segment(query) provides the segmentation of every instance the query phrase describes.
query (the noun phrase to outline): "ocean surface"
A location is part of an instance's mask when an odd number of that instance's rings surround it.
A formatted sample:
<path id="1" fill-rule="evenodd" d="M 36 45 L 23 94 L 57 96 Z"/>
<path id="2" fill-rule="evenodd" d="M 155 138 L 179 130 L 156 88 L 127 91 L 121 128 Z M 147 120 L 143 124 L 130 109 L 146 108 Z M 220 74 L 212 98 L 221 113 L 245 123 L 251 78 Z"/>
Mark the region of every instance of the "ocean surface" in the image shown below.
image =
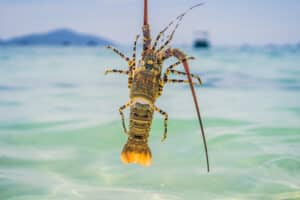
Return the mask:
<path id="1" fill-rule="evenodd" d="M 163 116 L 155 114 L 150 139 L 153 161 L 153 166 L 146 168 L 135 165 L 123 165 L 120 160 L 120 153 L 127 139 L 123 133 L 118 108 L 129 100 L 126 76 L 117 74 L 103 75 L 107 68 L 126 69 L 128 64 L 113 52 L 101 47 L 90 48 L 80 47 L 0 47 L 0 200 L 66 200 L 87 199 L 114 200 L 118 199 L 163 200 L 234 199 L 242 200 L 265 199 L 300 200 L 300 46 L 278 46 L 255 47 L 245 46 L 243 47 L 215 47 L 209 50 L 198 51 L 187 48 L 183 48 L 188 55 L 195 56 L 196 60 L 190 62 L 191 72 L 200 75 L 204 83 L 203 87 L 197 86 L 196 90 L 205 127 L 211 166 L 211 172 L 207 174 L 203 145 L 189 86 L 185 84 L 168 84 L 156 105 L 169 114 L 168 139 L 162 144 L 160 140 L 163 133 Z M 121 50 L 130 56 L 131 47 L 120 47 Z M 165 63 L 165 68 L 177 60 L 171 59 Z M 128 110 L 125 117 L 128 121 Z M 178 75 L 179 79 L 186 78 Z"/>

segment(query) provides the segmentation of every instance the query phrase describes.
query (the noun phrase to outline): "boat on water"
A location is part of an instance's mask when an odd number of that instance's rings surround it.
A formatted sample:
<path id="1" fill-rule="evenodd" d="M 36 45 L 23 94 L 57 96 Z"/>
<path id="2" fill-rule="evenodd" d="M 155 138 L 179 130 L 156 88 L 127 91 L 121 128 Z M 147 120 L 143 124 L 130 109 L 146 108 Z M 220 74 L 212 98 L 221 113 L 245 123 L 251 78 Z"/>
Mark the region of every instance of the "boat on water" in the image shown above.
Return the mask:
<path id="1" fill-rule="evenodd" d="M 211 45 L 209 39 L 209 35 L 207 31 L 197 31 L 196 33 L 195 31 L 196 37 L 196 39 L 195 39 L 193 44 L 194 48 L 209 48 Z"/>

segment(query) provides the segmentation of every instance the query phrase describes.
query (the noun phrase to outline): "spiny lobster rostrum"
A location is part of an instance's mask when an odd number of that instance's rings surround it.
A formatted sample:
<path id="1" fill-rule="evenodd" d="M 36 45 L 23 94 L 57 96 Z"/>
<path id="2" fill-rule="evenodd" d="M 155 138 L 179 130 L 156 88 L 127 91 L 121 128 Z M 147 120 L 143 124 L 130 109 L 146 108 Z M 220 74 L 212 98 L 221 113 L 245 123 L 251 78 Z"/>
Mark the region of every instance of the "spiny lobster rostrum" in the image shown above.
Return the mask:
<path id="1" fill-rule="evenodd" d="M 192 78 L 195 78 L 201 85 L 201 80 L 199 76 L 190 73 L 189 66 L 187 61 L 195 58 L 191 57 L 187 57 L 181 50 L 171 48 L 168 46 L 171 41 L 176 30 L 182 18 L 186 15 L 187 11 L 180 15 L 176 18 L 177 22 L 174 29 L 163 44 L 158 48 L 158 44 L 167 29 L 175 22 L 173 21 L 158 34 L 153 44 L 150 33 L 150 28 L 148 22 L 148 4 L 147 0 L 144 0 L 144 14 L 143 37 L 143 48 L 141 58 L 137 64 L 136 59 L 136 47 L 139 36 L 137 36 L 134 45 L 132 58 L 129 58 L 115 48 L 108 46 L 109 49 L 111 49 L 128 62 L 128 70 L 108 70 L 104 73 L 118 73 L 128 75 L 128 87 L 130 91 L 130 98 L 129 102 L 119 108 L 119 110 L 122 120 L 122 124 L 124 131 L 128 136 L 128 140 L 123 149 L 121 156 L 121 160 L 125 163 L 137 163 L 143 166 L 150 166 L 152 157 L 148 142 L 149 134 L 151 127 L 154 111 L 158 112 L 164 116 L 164 133 L 162 141 L 167 137 L 167 128 L 168 114 L 160 109 L 155 104 L 157 98 L 161 96 L 165 83 L 189 83 L 191 89 L 202 134 L 206 157 L 207 165 L 207 169 L 209 172 L 209 164 L 207 148 L 204 131 L 197 100 L 194 88 Z M 162 72 L 163 66 L 163 62 L 170 57 L 174 57 L 178 59 L 178 62 L 168 67 L 164 73 Z M 130 107 L 130 120 L 129 131 L 127 131 L 124 118 L 123 110 Z M 187 76 L 187 80 L 168 79 L 170 74 L 185 75 Z M 180 65 L 182 62 L 185 72 L 175 70 L 174 67 Z M 190 8 L 190 10 L 203 4 L 199 4 Z"/>

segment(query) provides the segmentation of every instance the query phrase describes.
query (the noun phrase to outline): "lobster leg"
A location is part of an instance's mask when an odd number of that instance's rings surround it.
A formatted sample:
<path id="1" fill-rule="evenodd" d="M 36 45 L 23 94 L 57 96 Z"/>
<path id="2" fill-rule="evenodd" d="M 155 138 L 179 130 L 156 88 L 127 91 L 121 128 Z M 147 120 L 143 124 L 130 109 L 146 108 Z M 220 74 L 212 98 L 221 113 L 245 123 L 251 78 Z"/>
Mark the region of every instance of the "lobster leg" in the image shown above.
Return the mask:
<path id="1" fill-rule="evenodd" d="M 179 61 L 171 65 L 166 69 L 169 70 L 170 70 L 179 65 L 182 64 L 182 61 Z M 196 58 L 192 57 L 187 57 L 183 60 L 193 60 Z"/>
<path id="2" fill-rule="evenodd" d="M 165 71 L 163 78 L 164 76 L 164 80 L 167 80 L 169 75 L 170 75 L 170 73 L 182 75 L 186 75 L 186 73 L 175 70 L 173 70 L 173 68 L 181 64 L 182 62 L 183 61 L 179 61 L 169 66 L 166 70 L 166 73 Z M 197 79 L 198 80 L 201 85 L 202 83 L 202 82 L 199 76 L 192 74 L 191 75 L 192 77 Z M 185 60 L 193 60 L 196 58 L 192 57 L 186 57 Z"/>
<path id="3" fill-rule="evenodd" d="M 189 80 L 174 79 L 168 79 L 166 80 L 165 81 L 165 82 L 170 83 L 189 83 Z M 193 82 L 193 83 L 191 84 L 196 85 L 198 84 Z M 200 86 L 200 83 L 199 84 Z"/>
<path id="4" fill-rule="evenodd" d="M 124 74 L 128 75 L 128 88 L 131 88 L 133 77 L 133 71 L 135 70 L 136 62 L 136 51 L 137 41 L 139 37 L 139 35 L 137 35 L 133 46 L 133 55 L 131 60 L 118 50 L 110 46 L 106 47 L 110 49 L 111 49 L 120 56 L 127 61 L 129 66 L 129 70 L 127 71 L 113 69 L 111 70 L 106 70 L 105 74 L 112 73 L 117 73 Z"/>
<path id="5" fill-rule="evenodd" d="M 189 81 L 187 80 L 173 80 L 168 79 L 168 75 L 170 75 L 170 73 L 183 75 L 187 75 L 186 73 L 175 70 L 171 70 L 175 67 L 181 64 L 185 60 L 192 60 L 195 58 L 193 57 L 186 57 L 186 58 L 173 64 L 169 66 L 163 76 L 163 79 L 160 80 L 159 85 L 159 89 L 158 96 L 161 96 L 162 94 L 165 83 L 169 82 L 170 83 L 189 83 Z M 200 85 L 202 84 L 202 82 L 199 76 L 192 74 L 191 75 L 192 77 L 197 79 Z M 192 83 L 195 85 L 198 83 Z M 170 57 L 169 55 L 168 58 Z M 166 59 L 165 57 L 164 59 Z"/>
<path id="6" fill-rule="evenodd" d="M 165 119 L 164 120 L 164 133 L 163 137 L 161 141 L 163 142 L 167 137 L 167 128 L 168 118 L 168 114 L 162 110 L 155 106 L 154 107 L 155 111 L 159 112 L 162 116 L 163 114 Z"/>
<path id="7" fill-rule="evenodd" d="M 116 73 L 128 75 L 129 73 L 129 71 L 125 70 L 127 71 L 123 70 L 111 69 L 110 70 L 106 70 L 105 72 L 105 76 L 106 75 L 110 73 Z"/>
<path id="8" fill-rule="evenodd" d="M 135 70 L 136 62 L 136 56 L 137 42 L 139 38 L 139 35 L 137 35 L 135 41 L 134 40 L 133 51 L 132 60 L 133 62 L 131 66 L 130 65 L 131 69 L 130 71 Z"/>
<path id="9" fill-rule="evenodd" d="M 129 66 L 128 84 L 128 88 L 131 88 L 132 83 L 133 79 L 133 71 L 135 70 L 136 64 L 136 52 L 137 42 L 139 38 L 139 35 L 137 35 L 135 41 L 134 40 L 133 51 L 132 60 L 128 62 Z"/>
<path id="10" fill-rule="evenodd" d="M 170 74 L 183 75 L 188 75 L 184 72 L 183 72 L 175 70 L 170 70 L 166 72 L 168 76 Z M 202 81 L 200 77 L 199 76 L 194 74 L 190 74 L 191 76 L 192 77 L 196 79 L 198 80 L 196 81 L 198 81 L 200 85 L 202 85 Z"/>
<path id="11" fill-rule="evenodd" d="M 210 171 L 209 162 L 208 153 L 205 135 L 204 129 L 201 117 L 198 103 L 195 91 L 193 84 L 192 79 L 190 72 L 189 66 L 185 58 L 186 58 L 186 56 L 181 50 L 177 49 L 173 49 L 169 48 L 170 49 L 165 50 L 162 55 L 162 58 L 167 58 L 171 56 L 173 56 L 182 61 L 190 86 L 196 110 L 199 123 L 202 135 L 203 142 L 205 151 L 207 167 L 208 172 Z"/>
<path id="12" fill-rule="evenodd" d="M 112 50 L 122 58 L 126 60 L 128 62 L 130 62 L 130 59 L 118 50 L 117 49 L 110 46 L 107 46 L 107 48 Z"/>
<path id="13" fill-rule="evenodd" d="M 125 120 L 123 112 L 123 110 L 127 108 L 133 104 L 133 101 L 131 100 L 126 104 L 124 105 L 119 108 L 119 112 L 121 116 L 123 129 L 125 134 L 128 135 L 127 128 L 126 130 Z"/>

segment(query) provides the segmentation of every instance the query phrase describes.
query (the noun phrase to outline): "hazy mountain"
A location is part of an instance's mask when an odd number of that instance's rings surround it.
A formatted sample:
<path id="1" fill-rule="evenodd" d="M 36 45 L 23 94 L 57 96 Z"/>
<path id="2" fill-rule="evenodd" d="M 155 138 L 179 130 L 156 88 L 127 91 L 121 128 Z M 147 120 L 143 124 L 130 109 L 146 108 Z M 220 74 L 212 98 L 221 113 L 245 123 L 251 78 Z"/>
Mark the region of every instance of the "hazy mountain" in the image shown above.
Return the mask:
<path id="1" fill-rule="evenodd" d="M 86 45 L 90 46 L 101 45 L 105 45 L 112 44 L 112 42 L 108 40 L 101 37 L 76 32 L 72 30 L 66 29 L 60 29 L 52 31 L 46 33 L 34 34 L 26 35 L 9 39 L 1 42 L 1 40 L 0 39 L 0 44 L 9 45 L 61 45 L 65 46 L 72 45 L 78 46 L 79 45 L 81 46 Z"/>

